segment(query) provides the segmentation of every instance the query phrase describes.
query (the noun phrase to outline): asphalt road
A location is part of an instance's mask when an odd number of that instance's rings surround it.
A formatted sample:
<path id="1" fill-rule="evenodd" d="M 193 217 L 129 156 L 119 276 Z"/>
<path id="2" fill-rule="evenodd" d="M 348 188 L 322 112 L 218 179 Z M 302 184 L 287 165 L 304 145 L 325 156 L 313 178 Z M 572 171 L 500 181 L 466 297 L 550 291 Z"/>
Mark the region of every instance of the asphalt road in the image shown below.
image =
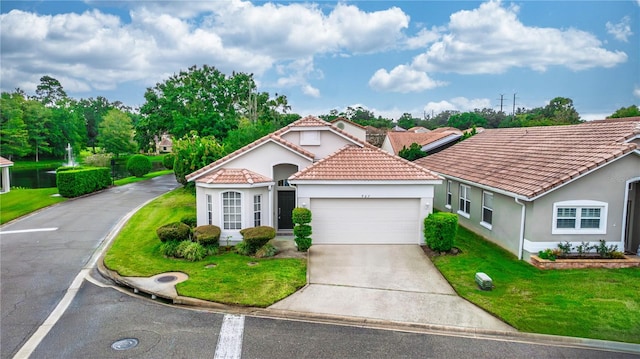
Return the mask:
<path id="1" fill-rule="evenodd" d="M 0 357 L 9 358 L 13 356 L 44 321 L 59 302 L 74 279 L 91 258 L 93 254 L 121 218 L 134 209 L 148 201 L 178 186 L 174 176 L 168 175 L 150 180 L 113 188 L 88 196 L 71 200 L 48 208 L 3 226 L 0 231 L 0 273 L 1 281 L 0 308 L 1 314 Z"/>
<path id="2" fill-rule="evenodd" d="M 163 304 L 141 296 L 134 296 L 112 288 L 99 286 L 85 281 L 73 302 L 62 317 L 32 354 L 31 358 L 217 358 L 216 351 L 224 314 L 209 311 L 188 309 Z M 246 316 L 241 337 L 241 358 L 488 358 L 638 358 L 634 355 L 589 349 L 555 346 L 542 343 L 531 343 L 385 330 L 368 328 Z M 111 347 L 113 343 L 122 339 L 138 339 L 138 345 L 128 350 L 116 350 Z"/>

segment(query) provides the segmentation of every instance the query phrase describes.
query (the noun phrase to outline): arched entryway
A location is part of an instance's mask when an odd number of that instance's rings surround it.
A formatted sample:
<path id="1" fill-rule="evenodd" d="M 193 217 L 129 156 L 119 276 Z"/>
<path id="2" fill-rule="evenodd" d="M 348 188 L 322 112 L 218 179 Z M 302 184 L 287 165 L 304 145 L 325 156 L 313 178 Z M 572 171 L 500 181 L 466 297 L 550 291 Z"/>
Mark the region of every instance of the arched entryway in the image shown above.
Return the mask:
<path id="1" fill-rule="evenodd" d="M 640 178 L 634 178 L 634 179 L 627 181 L 627 187 L 625 196 L 626 200 L 624 234 L 625 251 L 632 253 L 640 254 Z"/>
<path id="2" fill-rule="evenodd" d="M 296 191 L 295 187 L 291 186 L 288 181 L 289 177 L 298 171 L 298 166 L 293 164 L 279 164 L 274 166 L 273 167 L 273 178 L 275 182 L 275 188 L 273 202 L 275 205 L 274 212 L 275 223 L 276 229 L 279 234 L 291 234 L 293 230 L 292 211 L 296 205 Z"/>

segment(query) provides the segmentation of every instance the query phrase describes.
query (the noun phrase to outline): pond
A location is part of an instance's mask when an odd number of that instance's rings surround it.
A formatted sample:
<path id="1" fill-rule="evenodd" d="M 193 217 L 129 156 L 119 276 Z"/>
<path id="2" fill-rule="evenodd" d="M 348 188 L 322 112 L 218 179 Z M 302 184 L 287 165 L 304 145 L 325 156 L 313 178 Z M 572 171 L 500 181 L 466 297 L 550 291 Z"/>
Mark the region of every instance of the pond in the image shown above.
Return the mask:
<path id="1" fill-rule="evenodd" d="M 10 169 L 10 179 L 11 187 L 30 188 L 45 188 L 56 187 L 56 176 L 55 171 L 57 167 L 52 167 L 48 168 L 26 169 L 19 169 L 17 170 L 13 168 Z M 126 165 L 124 164 L 116 164 L 115 169 L 115 179 L 129 177 L 130 175 L 126 170 Z M 157 171 L 165 169 L 160 162 L 152 162 L 152 171 Z"/>

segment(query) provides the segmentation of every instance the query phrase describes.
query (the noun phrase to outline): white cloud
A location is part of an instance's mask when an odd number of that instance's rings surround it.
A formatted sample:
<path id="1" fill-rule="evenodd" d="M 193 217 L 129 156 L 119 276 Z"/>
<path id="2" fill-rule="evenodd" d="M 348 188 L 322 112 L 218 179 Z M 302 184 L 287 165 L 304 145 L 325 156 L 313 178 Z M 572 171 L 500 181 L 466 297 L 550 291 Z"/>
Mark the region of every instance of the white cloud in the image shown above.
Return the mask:
<path id="1" fill-rule="evenodd" d="M 614 112 L 609 112 L 611 113 L 590 113 L 582 114 L 581 113 L 580 118 L 585 121 L 602 120 L 611 115 Z"/>
<path id="2" fill-rule="evenodd" d="M 126 23 L 118 17 L 93 10 L 78 14 L 41 15 L 29 12 L 14 10 L 0 15 L 1 67 L 2 90 L 11 90 L 18 85 L 27 90 L 35 89 L 40 76 L 47 74 L 59 79 L 65 78 L 70 80 L 62 83 L 66 90 L 109 89 L 125 82 L 137 81 L 150 86 L 169 75 L 194 65 L 211 64 L 223 72 L 240 71 L 254 73 L 257 78 L 283 64 L 285 73 L 280 74 L 280 79 L 302 89 L 311 96 L 319 96 L 319 90 L 310 84 L 308 80 L 321 78 L 313 67 L 314 57 L 341 54 L 348 56 L 384 51 L 395 46 L 404 36 L 402 31 L 408 27 L 409 18 L 401 9 L 394 7 L 380 11 L 366 12 L 353 5 L 339 3 L 332 8 L 306 3 L 273 4 L 234 0 L 221 2 L 190 2 L 188 6 L 180 2 L 131 2 L 129 14 L 131 21 Z M 293 65 L 301 59 L 310 63 L 312 70 L 304 71 Z"/>
<path id="3" fill-rule="evenodd" d="M 627 60 L 627 55 L 620 51 L 610 51 L 602 47 L 602 43 L 593 34 L 572 28 L 564 30 L 559 29 L 527 26 L 518 19 L 519 8 L 515 6 L 504 7 L 499 0 L 482 3 L 477 9 L 460 11 L 451 15 L 447 33 L 443 34 L 440 40 L 432 44 L 426 52 L 415 57 L 412 64 L 413 69 L 429 72 L 453 72 L 463 74 L 499 74 L 515 67 L 531 68 L 537 71 L 544 71 L 551 66 L 562 66 L 574 70 L 581 70 L 597 67 L 612 67 Z"/>
<path id="4" fill-rule="evenodd" d="M 636 86 L 635 86 L 633 91 L 633 95 L 638 98 L 640 98 L 640 87 Z"/>
<path id="5" fill-rule="evenodd" d="M 442 29 L 434 27 L 430 30 L 424 28 L 419 31 L 418 34 L 413 37 L 411 37 L 406 40 L 406 45 L 408 49 L 414 49 L 426 47 L 429 44 L 434 42 L 440 38 Z"/>
<path id="6" fill-rule="evenodd" d="M 283 76 L 278 79 L 276 85 L 279 87 L 300 87 L 303 93 L 312 97 L 320 97 L 320 91 L 308 83 L 308 78 L 315 78 L 319 79 L 323 77 L 323 73 L 319 70 L 315 69 L 313 59 L 311 56 L 293 61 L 285 65 L 280 65 L 276 66 L 276 72 Z"/>
<path id="7" fill-rule="evenodd" d="M 425 72 L 417 71 L 406 65 L 399 65 L 389 72 L 383 68 L 376 71 L 369 81 L 369 86 L 378 91 L 398 92 L 402 93 L 417 92 L 445 85 L 445 83 L 432 80 Z"/>
<path id="8" fill-rule="evenodd" d="M 458 111 L 463 112 L 472 111 L 476 109 L 491 108 L 491 100 L 487 99 L 468 99 L 464 97 L 456 97 L 449 100 L 444 100 L 437 102 L 431 102 L 427 103 L 424 108 L 424 112 L 428 114 L 438 114 L 445 111 Z"/>
<path id="9" fill-rule="evenodd" d="M 623 17 L 619 23 L 615 24 L 608 22 L 606 24 L 606 28 L 608 33 L 615 37 L 616 39 L 624 42 L 628 42 L 628 38 L 633 34 L 630 23 L 631 20 L 629 16 Z"/>

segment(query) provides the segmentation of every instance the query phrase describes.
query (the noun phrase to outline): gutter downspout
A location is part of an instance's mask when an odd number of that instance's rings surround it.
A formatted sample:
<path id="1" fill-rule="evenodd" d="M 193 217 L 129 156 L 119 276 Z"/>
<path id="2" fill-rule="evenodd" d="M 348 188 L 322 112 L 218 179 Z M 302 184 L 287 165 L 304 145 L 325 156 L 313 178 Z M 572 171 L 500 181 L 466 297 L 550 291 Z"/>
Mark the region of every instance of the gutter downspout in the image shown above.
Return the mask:
<path id="1" fill-rule="evenodd" d="M 521 215 L 520 231 L 519 240 L 518 259 L 522 261 L 523 253 L 524 231 L 525 226 L 525 222 L 526 208 L 524 203 L 520 202 L 518 198 L 514 198 L 515 202 L 520 205 L 522 206 Z"/>

